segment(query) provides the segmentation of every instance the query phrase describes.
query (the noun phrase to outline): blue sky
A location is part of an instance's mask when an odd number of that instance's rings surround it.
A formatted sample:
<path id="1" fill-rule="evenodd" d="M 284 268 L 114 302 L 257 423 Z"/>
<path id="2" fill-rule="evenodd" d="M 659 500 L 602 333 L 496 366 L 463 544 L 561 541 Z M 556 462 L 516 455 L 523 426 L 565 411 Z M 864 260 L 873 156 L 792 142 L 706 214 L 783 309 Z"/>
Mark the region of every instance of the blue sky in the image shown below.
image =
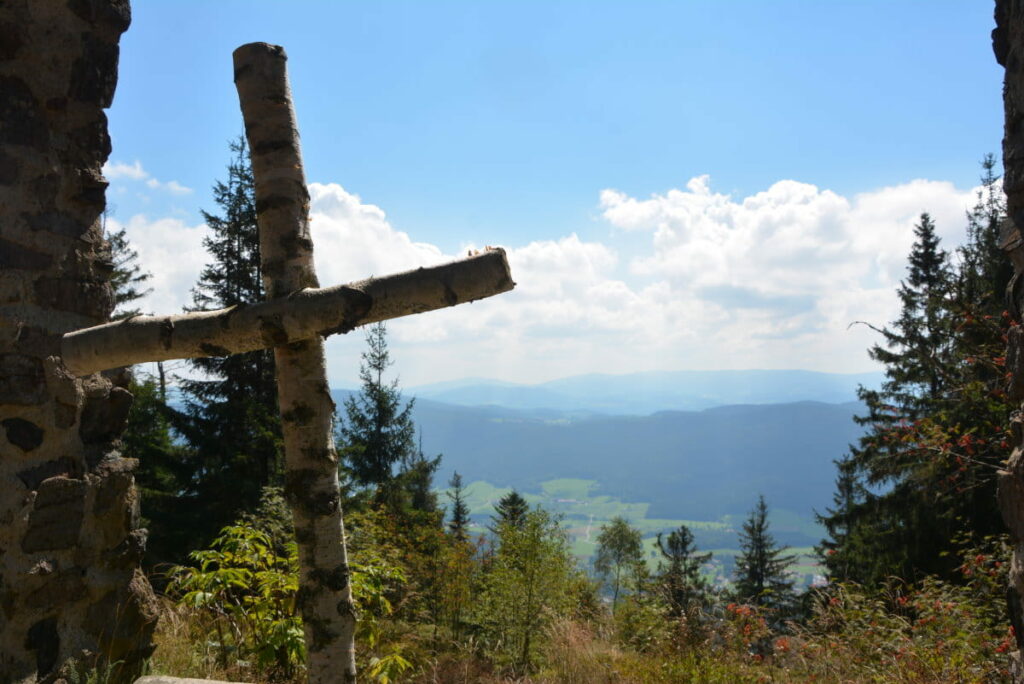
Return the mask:
<path id="1" fill-rule="evenodd" d="M 158 281 L 151 308 L 180 307 L 202 262 L 200 208 L 214 209 L 208 188 L 225 172 L 228 140 L 242 131 L 231 73 L 231 50 L 258 39 L 286 47 L 308 178 L 316 187 L 322 281 L 350 280 L 464 252 L 471 244 L 508 246 L 521 291 L 484 304 L 393 325 L 393 346 L 405 381 L 424 382 L 476 375 L 532 382 L 580 372 L 697 368 L 801 367 L 837 371 L 869 370 L 867 331 L 846 331 L 846 323 L 865 317 L 880 324 L 895 313 L 892 288 L 901 276 L 914 218 L 925 209 L 935 214 L 947 243 L 956 244 L 983 153 L 998 152 L 1001 133 L 1001 72 L 991 54 L 992 7 L 974 0 L 913 2 L 312 2 L 140 0 L 122 46 L 120 81 L 110 120 L 114 149 L 108 169 L 114 222 L 124 226 Z M 332 382 L 351 385 L 360 339 L 331 343 Z"/>

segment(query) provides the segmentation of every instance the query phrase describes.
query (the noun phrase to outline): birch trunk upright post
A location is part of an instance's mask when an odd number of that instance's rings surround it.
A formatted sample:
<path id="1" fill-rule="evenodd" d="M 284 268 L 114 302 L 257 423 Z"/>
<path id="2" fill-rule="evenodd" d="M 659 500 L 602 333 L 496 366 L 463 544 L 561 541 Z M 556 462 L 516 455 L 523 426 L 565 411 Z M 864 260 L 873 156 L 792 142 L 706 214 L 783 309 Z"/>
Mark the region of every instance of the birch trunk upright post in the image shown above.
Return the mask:
<path id="1" fill-rule="evenodd" d="M 285 496 L 291 508 L 300 561 L 299 603 L 306 637 L 310 682 L 329 682 L 342 672 L 341 681 L 354 682 L 356 675 L 354 652 L 355 613 L 352 603 L 341 510 L 337 457 L 332 436 L 334 406 L 327 381 L 323 341 L 320 335 L 274 348 L 285 455 Z M 252 160 L 263 280 L 268 299 L 273 300 L 304 289 L 318 287 L 309 227 L 309 200 L 299 146 L 299 136 L 286 73 L 286 57 L 282 48 L 260 42 L 239 47 L 234 54 L 235 78 Z"/>
<path id="2" fill-rule="evenodd" d="M 254 171 L 263 279 L 268 300 L 216 311 L 167 316 L 140 316 L 65 334 L 60 345 L 63 363 L 70 371 L 80 375 L 129 364 L 183 358 L 218 356 L 274 347 L 285 450 L 285 493 L 292 510 L 300 563 L 299 605 L 305 629 L 309 682 L 319 684 L 355 681 L 354 636 L 355 623 L 344 537 L 336 454 L 332 437 L 333 406 L 326 377 L 323 338 L 331 334 L 349 332 L 357 326 L 469 302 L 511 290 L 514 286 L 504 250 L 496 247 L 452 263 L 320 289 L 315 273 L 309 223 L 309 198 L 302 167 L 298 133 L 286 75 L 284 49 L 263 43 L 252 43 L 234 51 L 234 70 Z"/>

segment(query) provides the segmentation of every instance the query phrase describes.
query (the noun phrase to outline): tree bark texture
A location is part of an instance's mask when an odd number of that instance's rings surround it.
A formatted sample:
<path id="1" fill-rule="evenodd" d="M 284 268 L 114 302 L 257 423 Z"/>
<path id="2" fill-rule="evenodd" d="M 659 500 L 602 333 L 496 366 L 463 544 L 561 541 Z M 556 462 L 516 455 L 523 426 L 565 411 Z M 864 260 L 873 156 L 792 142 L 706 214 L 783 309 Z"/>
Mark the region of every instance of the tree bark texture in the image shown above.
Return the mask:
<path id="1" fill-rule="evenodd" d="M 350 574 L 346 553 L 337 469 L 337 457 L 332 436 L 334 406 L 328 388 L 322 337 L 318 336 L 274 347 L 285 450 L 285 496 L 292 510 L 300 563 L 299 605 L 305 628 L 309 682 L 316 684 L 355 682 L 354 635 L 356 619 L 351 597 Z M 302 165 L 297 125 L 286 74 L 286 55 L 281 47 L 252 42 L 235 50 L 234 70 L 254 171 L 263 279 L 268 299 L 282 298 L 306 288 L 317 288 L 309 226 L 309 198 Z"/>
<path id="2" fill-rule="evenodd" d="M 1013 264 L 1015 273 L 1007 291 L 1008 307 L 1014 320 L 1021 321 L 1024 299 L 1024 244 L 1021 238 L 1021 230 L 1024 226 L 1024 0 L 996 0 L 996 27 L 992 35 L 994 52 L 998 62 L 1005 67 L 1004 96 L 1005 124 L 1003 144 L 1004 177 L 1003 187 L 1007 197 L 1008 221 L 1002 232 L 1002 244 Z M 1005 468 L 998 475 L 998 502 L 1004 520 L 1010 532 L 1013 547 L 1007 595 L 1009 615 L 1016 634 L 1017 650 L 1013 655 L 1012 675 L 1015 682 L 1024 682 L 1024 672 L 1021 667 L 1021 653 L 1024 649 L 1024 404 L 1010 417 L 1014 446 Z M 1024 401 L 1024 330 L 1018 324 L 1009 330 L 1006 363 L 1008 374 L 1008 392 L 1012 400 Z"/>
<path id="3" fill-rule="evenodd" d="M 265 302 L 215 311 L 166 316 L 141 316 L 73 332 L 64 336 L 62 344 L 64 362 L 71 372 L 81 375 L 117 367 L 152 361 L 233 354 L 278 346 L 335 333 L 346 333 L 358 326 L 472 301 L 507 291 L 514 287 L 504 250 L 492 248 L 481 254 L 447 264 L 328 288 L 302 290 Z"/>
<path id="4" fill-rule="evenodd" d="M 131 20 L 128 0 L 7 0 L 0 4 L 0 684 L 51 682 L 64 675 L 73 658 L 84 664 L 122 661 L 125 677 L 149 654 L 156 615 L 155 598 L 139 567 L 146 531 L 138 529 L 138 505 L 133 478 L 134 461 L 122 458 L 114 448 L 131 403 L 126 374 L 77 379 L 65 369 L 60 354 L 60 337 L 68 331 L 108 320 L 112 305 L 110 254 L 100 228 L 106 184 L 100 170 L 111 149 L 104 109 L 111 104 L 116 80 L 120 36 Z"/>

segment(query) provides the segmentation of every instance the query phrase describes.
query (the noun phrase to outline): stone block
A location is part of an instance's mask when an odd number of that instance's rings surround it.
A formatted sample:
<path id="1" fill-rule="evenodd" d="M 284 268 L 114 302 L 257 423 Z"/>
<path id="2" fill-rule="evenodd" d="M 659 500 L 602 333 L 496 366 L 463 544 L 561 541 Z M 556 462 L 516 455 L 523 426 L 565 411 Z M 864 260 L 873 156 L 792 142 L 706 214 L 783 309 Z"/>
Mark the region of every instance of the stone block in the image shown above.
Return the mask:
<path id="1" fill-rule="evenodd" d="M 32 610 L 41 613 L 46 613 L 59 606 L 74 602 L 84 597 L 86 593 L 86 589 L 83 579 L 85 572 L 82 568 L 73 567 L 52 576 L 40 587 L 31 592 L 25 597 L 24 604 Z"/>
<path id="2" fill-rule="evenodd" d="M 47 397 L 43 366 L 41 359 L 19 354 L 0 354 L 0 404 L 35 405 L 43 403 Z"/>
<path id="3" fill-rule="evenodd" d="M 22 550 L 27 553 L 71 548 L 77 543 L 83 520 L 87 481 L 58 476 L 43 481 L 40 485 L 29 520 L 28 529 L 21 543 Z"/>
<path id="4" fill-rule="evenodd" d="M 124 430 L 133 399 L 132 394 L 123 388 L 112 387 L 107 395 L 94 396 L 87 396 L 80 419 L 79 434 L 84 444 L 89 444 L 105 442 L 115 438 Z"/>
<path id="5" fill-rule="evenodd" d="M 112 292 L 105 282 L 68 278 L 43 277 L 34 282 L 35 295 L 40 306 L 66 312 L 77 313 L 100 320 L 106 319 L 113 306 Z"/>
<path id="6" fill-rule="evenodd" d="M 28 146 L 36 150 L 45 150 L 50 140 L 45 114 L 27 84 L 20 79 L 12 76 L 0 76 L 0 118 L 5 124 L 0 130 L 0 143 L 13 146 Z"/>
<path id="7" fill-rule="evenodd" d="M 44 270 L 50 267 L 53 261 L 52 256 L 4 239 L 0 238 L 0 268 L 7 269 L 18 269 L 36 271 Z"/>
<path id="8" fill-rule="evenodd" d="M 82 469 L 70 457 L 63 457 L 55 460 L 45 462 L 39 465 L 21 471 L 16 475 L 28 489 L 33 491 L 37 490 L 43 481 L 54 477 L 63 476 L 72 478 L 81 477 Z"/>

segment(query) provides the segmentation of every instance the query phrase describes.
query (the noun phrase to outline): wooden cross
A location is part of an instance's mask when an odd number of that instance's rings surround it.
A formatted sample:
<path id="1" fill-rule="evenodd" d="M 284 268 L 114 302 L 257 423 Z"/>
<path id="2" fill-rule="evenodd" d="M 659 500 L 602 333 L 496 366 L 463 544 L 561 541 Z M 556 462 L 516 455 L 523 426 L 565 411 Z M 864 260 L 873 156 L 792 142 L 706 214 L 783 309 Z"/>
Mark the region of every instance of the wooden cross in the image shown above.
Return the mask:
<path id="1" fill-rule="evenodd" d="M 299 605 L 305 628 L 310 683 L 355 682 L 354 639 L 355 615 L 352 606 L 338 482 L 337 459 L 331 428 L 334 407 L 326 378 L 323 336 L 351 331 L 357 326 L 458 304 L 509 291 L 514 287 L 504 250 L 494 249 L 445 265 L 320 289 L 313 265 L 313 246 L 309 230 L 309 204 L 283 47 L 253 42 L 234 51 L 234 74 L 252 157 L 263 277 L 267 301 L 215 311 L 155 317 L 142 316 L 68 333 L 62 340 L 63 361 L 69 370 L 78 375 L 144 362 L 231 354 L 274 347 L 285 456 L 285 494 L 292 511 L 300 563 Z"/>

